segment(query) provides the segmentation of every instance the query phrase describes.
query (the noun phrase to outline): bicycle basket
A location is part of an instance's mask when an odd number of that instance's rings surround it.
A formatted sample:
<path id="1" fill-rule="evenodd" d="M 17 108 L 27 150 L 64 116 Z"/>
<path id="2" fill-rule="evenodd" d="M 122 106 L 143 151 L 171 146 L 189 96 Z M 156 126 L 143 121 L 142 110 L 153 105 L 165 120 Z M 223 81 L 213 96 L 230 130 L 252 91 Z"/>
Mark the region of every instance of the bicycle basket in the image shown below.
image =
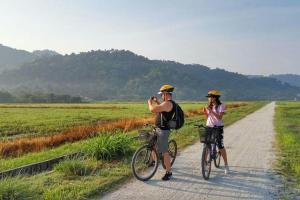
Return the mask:
<path id="1" fill-rule="evenodd" d="M 202 128 L 202 130 L 199 130 L 200 142 L 203 143 L 214 143 L 216 139 L 217 134 L 217 130 L 212 128 L 205 128 L 204 132 Z"/>
<path id="2" fill-rule="evenodd" d="M 149 130 L 142 130 L 138 132 L 140 133 L 139 134 L 138 139 L 144 141 L 150 141 L 153 136 L 150 132 Z"/>

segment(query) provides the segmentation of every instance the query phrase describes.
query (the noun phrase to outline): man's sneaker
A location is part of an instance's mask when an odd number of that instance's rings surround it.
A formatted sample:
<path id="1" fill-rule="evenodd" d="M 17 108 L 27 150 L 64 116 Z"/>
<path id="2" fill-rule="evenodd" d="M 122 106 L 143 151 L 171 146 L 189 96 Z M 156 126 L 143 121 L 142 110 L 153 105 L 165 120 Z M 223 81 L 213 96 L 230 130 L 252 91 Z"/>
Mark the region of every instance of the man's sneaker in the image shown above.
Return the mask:
<path id="1" fill-rule="evenodd" d="M 228 165 L 225 165 L 225 172 L 224 170 L 225 174 L 229 174 L 229 169 Z"/>
<path id="2" fill-rule="evenodd" d="M 172 176 L 172 172 L 166 172 L 164 176 L 163 175 L 162 180 L 166 181 L 170 180 L 170 179 Z"/>

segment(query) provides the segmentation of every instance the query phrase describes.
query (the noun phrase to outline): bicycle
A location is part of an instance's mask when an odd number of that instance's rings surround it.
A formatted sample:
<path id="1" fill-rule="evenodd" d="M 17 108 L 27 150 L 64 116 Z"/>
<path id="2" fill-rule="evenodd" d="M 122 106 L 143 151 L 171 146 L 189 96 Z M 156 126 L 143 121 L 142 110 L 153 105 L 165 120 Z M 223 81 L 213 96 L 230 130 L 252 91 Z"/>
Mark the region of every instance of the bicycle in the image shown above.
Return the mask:
<path id="1" fill-rule="evenodd" d="M 131 164 L 131 168 L 134 176 L 139 180 L 142 181 L 146 181 L 152 178 L 155 174 L 158 168 L 159 162 L 159 160 L 161 160 L 163 168 L 166 169 L 163 159 L 163 155 L 162 154 L 158 154 L 156 146 L 158 137 L 156 130 L 156 127 L 149 125 L 145 126 L 149 126 L 153 129 L 150 131 L 141 131 L 139 132 L 139 136 L 136 137 L 136 139 L 144 140 L 146 141 L 144 145 L 137 149 L 133 156 Z M 173 140 L 169 140 L 168 145 L 168 151 L 170 155 L 171 167 L 174 163 L 176 158 L 177 152 L 177 145 L 176 141 L 172 139 Z"/>
<path id="2" fill-rule="evenodd" d="M 214 164 L 216 168 L 219 168 L 220 166 L 221 154 L 219 150 L 217 150 L 217 139 L 218 135 L 219 127 L 212 127 L 214 128 L 207 127 L 203 125 L 194 125 L 194 127 L 198 127 L 199 131 L 200 142 L 203 143 L 203 148 L 201 162 L 201 167 L 202 175 L 205 180 L 208 180 L 210 175 L 211 169 L 211 164 L 212 160 L 214 160 Z M 203 133 L 202 128 L 205 129 L 204 136 Z"/>

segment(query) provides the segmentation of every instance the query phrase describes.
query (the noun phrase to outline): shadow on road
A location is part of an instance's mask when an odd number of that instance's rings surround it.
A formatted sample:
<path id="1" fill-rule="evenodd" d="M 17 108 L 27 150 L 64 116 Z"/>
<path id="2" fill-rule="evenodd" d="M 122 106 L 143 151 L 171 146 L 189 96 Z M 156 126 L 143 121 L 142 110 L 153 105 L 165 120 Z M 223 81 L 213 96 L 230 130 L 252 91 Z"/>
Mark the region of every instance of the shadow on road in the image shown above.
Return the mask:
<path id="1" fill-rule="evenodd" d="M 280 183 L 273 176 L 274 172 L 267 170 L 263 168 L 255 168 L 240 166 L 231 166 L 229 175 L 225 175 L 223 169 L 212 168 L 211 176 L 209 180 L 204 180 L 201 174 L 200 169 L 196 172 L 194 168 L 188 167 L 182 167 L 178 166 L 177 168 L 173 169 L 174 178 L 168 183 L 160 180 L 151 180 L 146 183 L 153 186 L 162 187 L 169 190 L 180 191 L 186 193 L 198 194 L 200 196 L 208 196 L 213 198 L 224 197 L 230 198 L 249 199 L 249 194 L 252 194 L 253 199 L 265 199 L 266 196 L 268 196 L 272 199 L 276 198 L 275 194 L 276 194 L 275 188 L 276 184 L 279 188 Z"/>

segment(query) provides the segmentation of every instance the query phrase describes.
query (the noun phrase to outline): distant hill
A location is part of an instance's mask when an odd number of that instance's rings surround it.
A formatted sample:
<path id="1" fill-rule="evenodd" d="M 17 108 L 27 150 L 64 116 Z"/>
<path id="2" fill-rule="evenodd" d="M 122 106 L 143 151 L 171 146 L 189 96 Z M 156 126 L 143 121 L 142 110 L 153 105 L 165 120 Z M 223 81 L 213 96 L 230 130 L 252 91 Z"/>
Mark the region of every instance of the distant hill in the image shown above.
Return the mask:
<path id="1" fill-rule="evenodd" d="M 46 49 L 44 50 L 36 50 L 31 53 L 40 58 L 43 57 L 49 57 L 57 55 L 61 55 L 55 51 Z"/>
<path id="2" fill-rule="evenodd" d="M 14 69 L 23 64 L 27 62 L 33 61 L 36 57 L 31 53 L 27 51 L 23 50 L 19 50 L 5 46 L 4 47 L 1 43 L 0 45 L 0 71 Z"/>
<path id="3" fill-rule="evenodd" d="M 300 75 L 292 74 L 281 74 L 279 75 L 272 75 L 269 77 L 275 78 L 276 78 L 276 79 L 289 84 L 295 86 L 300 87 Z"/>
<path id="4" fill-rule="evenodd" d="M 46 93 L 65 94 L 88 97 L 97 100 L 135 100 L 144 99 L 156 93 L 162 84 L 169 83 L 176 86 L 176 98 L 184 100 L 194 100 L 205 99 L 205 95 L 209 89 L 217 88 L 223 91 L 223 98 L 231 100 L 255 100 L 292 99 L 300 92 L 299 88 L 279 81 L 273 78 L 263 77 L 259 77 L 249 78 L 243 75 L 226 71 L 222 69 L 211 69 L 202 65 L 194 64 L 183 64 L 171 61 L 151 60 L 145 57 L 137 55 L 129 51 L 121 50 L 111 50 L 105 51 L 98 50 L 78 54 L 64 55 L 56 55 L 49 57 L 44 57 L 35 60 L 30 63 L 25 63 L 20 69 L 16 69 L 4 72 L 0 76 L 0 86 L 11 91 L 21 90 L 38 91 Z"/>
<path id="5" fill-rule="evenodd" d="M 7 70 L 15 69 L 19 67 L 25 63 L 34 61 L 35 59 L 43 57 L 49 57 L 55 55 L 60 55 L 56 52 L 51 50 L 38 50 L 31 52 L 33 53 L 24 50 L 20 50 L 5 46 L 1 44 L 0 45 L 0 72 Z"/>

